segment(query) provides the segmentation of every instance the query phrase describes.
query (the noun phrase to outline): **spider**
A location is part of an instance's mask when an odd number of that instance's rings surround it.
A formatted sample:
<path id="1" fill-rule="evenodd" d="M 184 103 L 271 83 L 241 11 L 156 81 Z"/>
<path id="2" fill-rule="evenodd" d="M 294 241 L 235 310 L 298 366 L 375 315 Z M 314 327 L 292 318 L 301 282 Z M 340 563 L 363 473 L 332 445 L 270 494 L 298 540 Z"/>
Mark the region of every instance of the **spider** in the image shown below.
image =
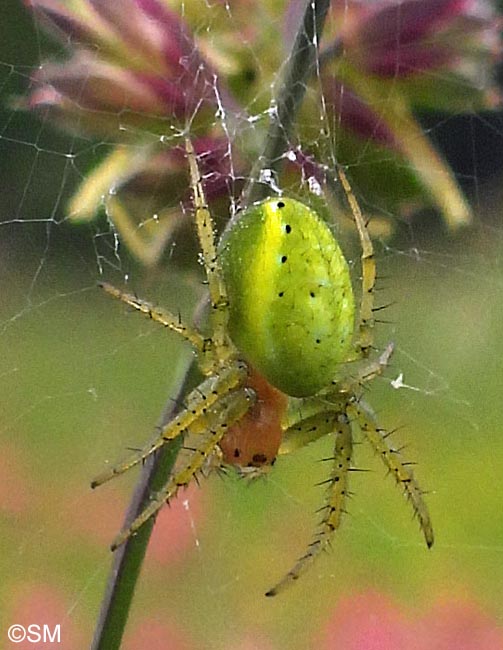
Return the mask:
<path id="1" fill-rule="evenodd" d="M 142 450 L 98 476 L 92 483 L 93 488 L 128 470 L 177 436 L 184 436 L 183 446 L 168 482 L 151 500 L 141 514 L 114 539 L 112 551 L 122 544 L 196 476 L 209 468 L 233 465 L 243 473 L 255 476 L 270 469 L 279 455 L 287 455 L 326 435 L 334 440 L 325 504 L 311 544 L 293 567 L 266 595 L 273 597 L 298 578 L 328 544 L 333 534 L 339 527 L 348 491 L 348 476 L 352 468 L 354 429 L 359 429 L 377 453 L 411 504 L 429 548 L 433 543 L 433 532 L 428 510 L 413 472 L 387 440 L 389 432 L 380 427 L 370 406 L 361 398 L 365 384 L 384 372 L 394 347 L 390 343 L 378 358 L 370 359 L 373 346 L 375 267 L 373 247 L 364 218 L 342 168 L 338 174 L 354 218 L 361 247 L 361 296 L 355 325 L 355 300 L 347 261 L 327 224 L 312 209 L 289 197 L 272 197 L 250 207 L 228 228 L 217 245 L 193 146 L 188 139 L 186 143 L 197 230 L 209 292 L 209 335 L 180 321 L 179 317 L 104 282 L 101 286 L 107 293 L 165 327 L 180 334 L 195 347 L 204 381 L 187 396 L 183 407 Z"/>

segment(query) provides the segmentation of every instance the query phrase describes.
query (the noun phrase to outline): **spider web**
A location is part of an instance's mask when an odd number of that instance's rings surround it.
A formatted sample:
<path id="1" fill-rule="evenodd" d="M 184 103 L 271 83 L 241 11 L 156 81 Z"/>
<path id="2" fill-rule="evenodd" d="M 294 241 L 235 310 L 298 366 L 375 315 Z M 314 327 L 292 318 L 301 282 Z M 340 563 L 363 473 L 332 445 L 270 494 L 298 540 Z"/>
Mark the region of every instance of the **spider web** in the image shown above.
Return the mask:
<path id="1" fill-rule="evenodd" d="M 392 303 L 376 332 L 378 345 L 396 341 L 396 355 L 385 377 L 374 382 L 367 397 L 387 428 L 405 427 L 395 434 L 396 445 L 406 444 L 404 455 L 418 462 L 417 476 L 426 489 L 437 536 L 435 547 L 428 554 L 395 487 L 363 444 L 356 448 L 356 467 L 373 471 L 352 475 L 353 500 L 333 547 L 284 599 L 272 604 L 261 595 L 306 547 L 314 525 L 313 512 L 322 502 L 322 488 L 313 486 L 326 477 L 326 467 L 315 461 L 330 454 L 330 441 L 323 441 L 279 463 L 267 479 L 248 486 L 231 475 L 192 488 L 161 513 L 134 605 L 125 647 L 230 648 L 307 648 L 326 638 L 342 603 L 355 594 L 376 594 L 411 621 L 425 620 L 438 606 L 460 598 L 485 617 L 487 627 L 503 625 L 499 604 L 503 596 L 500 492 L 503 488 L 503 447 L 499 414 L 503 382 L 501 338 L 503 273 L 500 217 L 503 125 L 500 113 L 422 113 L 422 131 L 442 150 L 475 214 L 475 226 L 448 234 L 438 212 L 424 209 L 411 218 L 388 205 L 366 185 L 355 180 L 368 164 L 365 149 L 347 165 L 357 197 L 374 227 L 380 304 Z M 99 219 L 75 225 L 65 208 L 86 175 L 112 150 L 111 140 L 59 132 L 47 117 L 13 109 L 13 98 L 27 94 L 36 70 L 52 56 L 62 57 L 62 47 L 47 37 L 18 1 L 8 0 L 0 56 L 0 85 L 3 97 L 0 121 L 2 307 L 0 319 L 1 403 L 2 601 L 1 636 L 11 623 L 61 624 L 64 649 L 87 647 L 109 568 L 108 544 L 119 527 L 136 476 L 127 476 L 92 494 L 88 483 L 105 465 L 147 440 L 169 395 L 173 394 L 192 352 L 176 338 L 108 301 L 95 287 L 101 278 L 123 285 L 189 319 L 204 290 L 183 182 L 174 188 L 170 208 L 178 208 L 183 222 L 167 242 L 161 263 L 146 270 L 134 259 L 113 222 L 103 211 Z M 275 72 L 250 32 L 243 45 L 250 74 L 269 81 L 266 85 L 255 84 L 239 117 L 231 114 L 221 96 L 221 79 L 214 77 L 215 103 L 209 125 L 234 144 L 222 153 L 230 177 L 215 209 L 219 230 L 239 203 L 239 193 L 251 174 L 252 160 L 243 160 L 240 150 L 258 148 L 274 108 L 269 96 L 289 59 Z M 342 124 L 327 112 L 319 67 L 306 92 L 306 104 L 317 102 L 318 114 L 306 130 L 300 121 L 291 134 L 289 158 L 322 151 L 321 166 L 331 168 L 338 159 Z M 198 42 L 210 49 L 221 36 L 243 28 L 242 3 L 209 2 L 180 5 Z M 359 259 L 349 220 L 340 208 L 334 222 L 357 279 Z M 282 35 L 284 3 L 263 3 L 264 31 Z M 301 196 L 320 194 L 317 175 L 298 170 L 290 191 Z M 139 127 L 146 140 L 173 143 L 181 134 L 166 120 L 166 134 Z M 145 198 L 145 216 L 135 224 L 139 232 L 158 217 L 155 190 Z M 261 176 L 274 193 L 281 180 L 267 169 Z M 200 106 L 187 119 L 187 127 L 198 122 Z M 413 169 L 402 162 L 404 175 Z"/>

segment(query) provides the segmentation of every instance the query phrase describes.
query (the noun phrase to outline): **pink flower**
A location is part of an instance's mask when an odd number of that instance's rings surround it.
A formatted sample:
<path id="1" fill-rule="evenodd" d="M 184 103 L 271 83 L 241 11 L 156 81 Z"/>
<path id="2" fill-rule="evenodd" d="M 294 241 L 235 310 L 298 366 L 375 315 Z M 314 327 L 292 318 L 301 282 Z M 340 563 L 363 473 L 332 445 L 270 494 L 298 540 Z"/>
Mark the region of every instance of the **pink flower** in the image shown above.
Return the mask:
<path id="1" fill-rule="evenodd" d="M 123 646 L 124 650 L 139 650 L 141 647 L 149 650 L 195 650 L 195 645 L 189 641 L 181 631 L 173 624 L 166 623 L 164 613 L 162 616 L 162 622 L 153 618 L 143 620 L 140 624 L 136 625 L 131 632 L 126 634 Z"/>
<path id="2" fill-rule="evenodd" d="M 387 148 L 397 150 L 399 145 L 391 127 L 387 125 L 380 114 L 347 86 L 343 85 L 335 77 L 328 77 L 324 84 L 324 93 L 330 107 L 340 119 L 341 126 L 349 130 L 362 139 Z"/>
<path id="3" fill-rule="evenodd" d="M 353 3 L 353 15 L 341 37 L 348 56 L 368 73 L 386 78 L 420 74 L 429 70 L 441 68 L 454 68 L 466 58 L 479 58 L 495 53 L 498 42 L 498 23 L 495 19 L 495 13 L 489 2 L 482 0 L 381 0 L 377 2 L 363 2 Z"/>
<path id="4" fill-rule="evenodd" d="M 256 143 L 263 139 L 268 120 L 246 119 L 270 114 L 272 90 L 299 27 L 305 4 L 292 0 L 281 14 L 276 2 L 234 1 L 230 21 L 226 3 L 210 3 L 203 17 L 187 5 L 183 18 L 163 0 L 26 0 L 42 23 L 68 47 L 68 60 L 44 62 L 34 77 L 30 95 L 19 103 L 75 133 L 103 139 L 113 146 L 106 157 L 86 176 L 66 211 L 71 221 L 90 221 L 103 212 L 120 241 L 143 264 L 155 264 L 182 218 L 189 193 L 188 173 L 179 144 L 188 128 L 199 155 L 209 200 L 222 199 L 225 216 L 258 152 Z M 320 90 L 337 140 L 337 158 L 344 164 L 361 161 L 354 179 L 373 204 L 389 214 L 429 203 L 439 208 L 450 227 L 471 222 L 471 211 L 447 163 L 433 146 L 413 113 L 417 109 L 456 112 L 493 108 L 501 96 L 492 80 L 492 67 L 501 50 L 499 23 L 492 0 L 334 0 L 319 52 L 318 76 L 311 98 Z M 307 103 L 292 148 L 300 152 L 307 139 L 314 143 L 320 134 L 316 100 Z M 269 22 L 282 26 L 282 33 L 268 28 Z M 200 30 L 194 35 L 190 29 L 196 19 Z M 249 137 L 251 123 L 256 132 Z M 232 162 L 228 140 L 232 140 Z"/>
<path id="5" fill-rule="evenodd" d="M 11 624 L 23 625 L 26 629 L 31 625 L 36 627 L 26 630 L 33 641 L 20 644 L 10 644 L 5 648 L 20 648 L 35 647 L 39 650 L 49 650 L 55 647 L 63 647 L 67 650 L 78 650 L 85 647 L 85 638 L 83 632 L 79 630 L 73 618 L 68 615 L 73 601 L 64 597 L 54 586 L 47 584 L 39 584 L 27 583 L 10 589 L 8 616 L 4 619 Z M 59 641 L 57 643 L 56 628 L 59 624 Z M 47 634 L 44 641 L 44 626 L 46 626 Z M 42 635 L 37 639 L 36 634 Z"/>
<path id="6" fill-rule="evenodd" d="M 335 650 L 339 648 L 346 650 L 398 650 L 409 649 L 412 638 L 411 630 L 404 612 L 388 598 L 375 592 L 367 592 L 341 600 L 329 622 L 324 639 L 321 645 L 322 650 Z"/>
<path id="7" fill-rule="evenodd" d="M 214 111 L 217 100 L 217 79 L 212 67 L 199 52 L 186 25 L 178 15 L 158 0 L 120 0 L 113 2 L 102 0 L 81 0 L 70 5 L 56 0 L 30 0 L 29 4 L 36 12 L 42 22 L 66 43 L 71 42 L 73 47 L 72 55 L 67 62 L 43 64 L 34 79 L 35 89 L 29 99 L 31 109 L 44 109 L 66 125 L 121 141 L 128 140 L 128 129 L 135 130 L 144 122 L 151 132 L 165 133 L 167 129 L 166 116 L 182 122 L 197 110 L 202 113 L 206 104 Z"/>
<path id="8" fill-rule="evenodd" d="M 418 109 L 460 113 L 493 108 L 500 100 L 500 93 L 492 77 L 492 68 L 501 51 L 500 25 L 493 4 L 488 0 L 348 0 L 337 0 L 332 6 L 333 42 L 321 50 L 322 76 L 325 104 L 339 128 L 338 141 L 340 160 L 351 164 L 354 159 L 365 163 L 354 173 L 363 190 L 377 192 L 382 185 L 384 210 L 404 210 L 411 202 L 411 195 L 419 194 L 440 208 L 448 224 L 453 228 L 471 222 L 471 208 L 463 196 L 448 165 L 429 141 L 413 112 Z M 393 182 L 393 175 L 402 169 L 400 185 Z M 378 179 L 388 177 L 389 183 L 380 184 Z M 399 204 L 393 206 L 393 194 Z"/>
<path id="9" fill-rule="evenodd" d="M 74 221 L 90 221 L 104 211 L 113 229 L 119 233 L 121 242 L 145 265 L 157 263 L 174 229 L 182 222 L 180 204 L 188 203 L 190 192 L 184 149 L 179 146 L 181 134 L 189 121 L 198 135 L 194 140 L 194 148 L 199 156 L 208 200 L 229 196 L 230 162 L 228 141 L 212 126 L 218 110 L 234 111 L 235 103 L 213 66 L 201 52 L 184 20 L 161 0 L 79 0 L 69 3 L 58 0 L 31 0 L 27 2 L 42 24 L 68 47 L 68 60 L 44 62 L 34 76 L 30 95 L 19 106 L 42 113 L 44 117 L 77 134 L 102 138 L 115 145 L 104 159 L 85 178 L 67 208 L 69 218 Z"/>
<path id="10" fill-rule="evenodd" d="M 423 616 L 413 616 L 404 608 L 399 606 L 386 596 L 373 591 L 368 591 L 345 599 L 340 602 L 328 625 L 321 644 L 316 646 L 322 650 L 401 650 L 503 650 L 503 628 L 476 604 L 469 601 L 447 600 L 438 602 Z"/>

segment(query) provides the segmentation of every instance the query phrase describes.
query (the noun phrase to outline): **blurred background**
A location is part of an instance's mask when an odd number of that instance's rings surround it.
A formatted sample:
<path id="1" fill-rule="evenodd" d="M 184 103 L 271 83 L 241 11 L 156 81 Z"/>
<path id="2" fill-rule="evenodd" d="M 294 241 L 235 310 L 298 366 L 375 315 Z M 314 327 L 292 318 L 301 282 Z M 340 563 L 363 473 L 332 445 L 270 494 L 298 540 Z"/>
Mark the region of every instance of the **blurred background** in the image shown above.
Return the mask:
<path id="1" fill-rule="evenodd" d="M 380 346 L 393 339 L 398 347 L 388 374 L 374 383 L 368 397 L 386 428 L 402 427 L 393 437 L 406 458 L 417 462 L 415 472 L 427 495 L 436 534 L 435 546 L 428 552 L 407 504 L 367 445 L 356 446 L 356 466 L 371 470 L 350 476 L 354 497 L 332 547 L 295 586 L 273 600 L 262 595 L 286 571 L 310 542 L 326 469 L 318 460 L 330 453 L 327 439 L 279 462 L 268 478 L 249 485 L 232 475 L 211 478 L 185 492 L 159 516 L 127 628 L 124 648 L 269 650 L 313 648 L 355 650 L 413 648 L 488 650 L 503 649 L 503 408 L 503 223 L 503 115 L 495 111 L 486 114 L 420 115 L 423 128 L 444 153 L 474 212 L 474 226 L 449 233 L 435 211 L 423 211 L 413 219 L 400 219 L 390 235 L 375 237 L 381 302 L 392 302 L 376 332 Z M 104 221 L 74 225 L 65 218 L 65 204 L 107 143 L 64 134 L 38 115 L 12 109 L 12 98 L 26 93 L 33 73 L 53 49 L 22 4 L 9 0 L 4 5 L 0 44 L 0 84 L 3 98 L 0 113 L 0 268 L 2 292 L 0 303 L 0 646 L 9 647 L 4 632 L 11 623 L 61 624 L 63 649 L 88 648 L 111 562 L 108 546 L 120 526 L 136 479 L 135 471 L 92 493 L 88 483 L 105 465 L 148 440 L 167 398 L 172 395 L 191 350 L 175 337 L 101 295 L 95 284 L 102 278 L 121 285 L 127 275 L 138 294 L 189 317 L 202 292 L 200 269 L 194 262 L 197 251 L 188 229 L 176 232 L 160 264 L 143 270 Z M 358 256 L 350 235 L 344 234 L 356 265 Z"/>

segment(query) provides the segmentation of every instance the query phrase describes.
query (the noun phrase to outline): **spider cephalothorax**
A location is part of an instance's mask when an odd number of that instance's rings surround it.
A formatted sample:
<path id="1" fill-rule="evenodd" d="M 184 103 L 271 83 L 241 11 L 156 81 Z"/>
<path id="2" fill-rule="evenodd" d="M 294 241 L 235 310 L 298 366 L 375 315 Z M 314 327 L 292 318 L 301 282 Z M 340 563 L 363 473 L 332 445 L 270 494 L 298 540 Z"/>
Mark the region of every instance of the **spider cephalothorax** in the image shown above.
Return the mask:
<path id="1" fill-rule="evenodd" d="M 195 218 L 208 283 L 210 303 L 209 336 L 181 322 L 178 317 L 104 283 L 104 290 L 161 324 L 183 335 L 196 349 L 204 379 L 186 398 L 184 407 L 146 447 L 121 464 L 103 473 L 93 483 L 94 487 L 131 468 L 176 436 L 184 435 L 184 444 L 168 482 L 138 517 L 116 537 L 112 549 L 121 544 L 206 467 L 230 464 L 253 473 L 271 467 L 278 454 L 284 456 L 327 434 L 333 437 L 334 449 L 325 505 L 312 543 L 288 574 L 265 595 L 272 596 L 296 579 L 328 543 L 332 533 L 339 527 L 347 491 L 347 481 L 352 462 L 353 428 L 359 427 L 404 491 L 417 516 L 428 546 L 433 544 L 433 531 L 422 493 L 408 464 L 402 462 L 396 450 L 389 446 L 386 432 L 378 426 L 373 410 L 361 399 L 363 385 L 382 373 L 394 348 L 390 343 L 374 361 L 368 358 L 372 349 L 373 311 L 375 268 L 373 249 L 366 225 L 343 171 L 338 173 L 352 211 L 362 247 L 362 284 L 357 323 L 355 327 L 355 301 L 346 259 L 329 228 L 312 209 L 290 198 L 269 198 L 251 207 L 228 229 L 218 247 L 215 242 L 213 223 L 206 203 L 192 145 L 186 142 L 194 198 Z"/>

